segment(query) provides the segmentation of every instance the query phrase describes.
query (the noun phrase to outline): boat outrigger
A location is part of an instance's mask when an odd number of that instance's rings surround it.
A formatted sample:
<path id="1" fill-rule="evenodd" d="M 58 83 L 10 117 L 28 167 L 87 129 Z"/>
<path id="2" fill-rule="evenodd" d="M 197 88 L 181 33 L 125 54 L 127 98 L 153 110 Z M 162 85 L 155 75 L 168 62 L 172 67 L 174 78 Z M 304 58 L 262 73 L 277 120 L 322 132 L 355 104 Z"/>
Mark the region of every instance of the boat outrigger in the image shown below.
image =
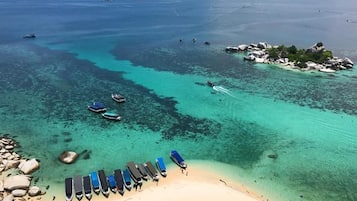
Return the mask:
<path id="1" fill-rule="evenodd" d="M 106 111 L 106 108 L 104 104 L 100 102 L 94 102 L 90 105 L 88 105 L 88 108 L 89 110 L 97 113 L 104 112 Z"/>
<path id="2" fill-rule="evenodd" d="M 127 99 L 123 96 L 119 94 L 112 94 L 111 96 L 113 100 L 119 103 L 125 102 L 126 100 Z"/>
<path id="3" fill-rule="evenodd" d="M 71 201 L 73 198 L 73 179 L 71 178 L 66 178 L 65 181 L 65 197 L 66 201 Z"/>
<path id="4" fill-rule="evenodd" d="M 185 163 L 183 158 L 181 156 L 176 150 L 172 150 L 170 153 L 170 158 L 180 167 L 184 169 L 188 168 L 187 167 L 187 164 Z"/>
<path id="5" fill-rule="evenodd" d="M 158 169 L 160 173 L 163 177 L 166 177 L 167 175 L 166 167 L 164 161 L 162 157 L 158 157 L 156 160 L 156 164 Z"/>
<path id="6" fill-rule="evenodd" d="M 112 120 L 120 121 L 122 118 L 118 113 L 112 112 L 104 112 L 106 113 L 102 113 L 102 117 L 107 119 Z"/>

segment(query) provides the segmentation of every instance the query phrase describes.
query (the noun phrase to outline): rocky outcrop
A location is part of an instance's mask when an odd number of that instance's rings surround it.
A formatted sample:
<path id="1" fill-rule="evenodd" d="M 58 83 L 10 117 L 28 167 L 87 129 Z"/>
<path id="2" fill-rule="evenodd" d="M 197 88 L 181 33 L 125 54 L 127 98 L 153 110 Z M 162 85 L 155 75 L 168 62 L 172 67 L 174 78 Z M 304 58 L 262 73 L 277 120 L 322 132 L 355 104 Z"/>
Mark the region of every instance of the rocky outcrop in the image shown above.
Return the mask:
<path id="1" fill-rule="evenodd" d="M 30 180 L 31 180 L 29 176 L 25 175 L 13 175 L 15 176 L 10 176 L 5 179 L 4 184 L 4 189 L 12 191 L 12 190 L 19 189 L 28 189 L 30 185 Z"/>
<path id="2" fill-rule="evenodd" d="M 340 70 L 344 70 L 353 68 L 354 62 L 353 64 L 352 60 L 346 57 L 342 59 L 337 57 L 329 58 L 323 63 L 315 63 L 311 61 L 305 62 L 306 66 L 304 68 L 296 66 L 295 62 L 291 61 L 287 58 L 280 55 L 279 54 L 279 58 L 271 58 L 267 51 L 271 48 L 276 48 L 279 46 L 273 46 L 266 42 L 260 42 L 257 44 L 253 43 L 249 45 L 243 44 L 236 46 L 229 46 L 224 49 L 228 53 L 235 53 L 244 52 L 247 54 L 244 58 L 244 60 L 259 63 L 276 64 L 284 66 L 289 68 L 296 69 L 305 70 L 303 71 L 316 70 L 322 72 L 328 73 L 332 73 Z M 324 45 L 320 42 L 315 44 L 311 47 L 306 50 L 307 53 L 313 53 L 326 51 Z"/>
<path id="3" fill-rule="evenodd" d="M 78 154 L 76 152 L 70 151 L 65 151 L 59 156 L 59 160 L 64 163 L 69 164 L 75 162 L 76 158 L 77 160 Z"/>
<path id="4" fill-rule="evenodd" d="M 14 140 L 4 137 L 0 137 L 0 174 L 5 173 L 9 175 L 0 180 L 0 200 L 6 201 L 21 200 L 25 200 L 25 196 L 29 195 L 32 196 L 37 196 L 42 195 L 46 192 L 42 192 L 39 187 L 35 186 L 30 186 L 32 176 L 28 174 L 33 172 L 39 168 L 39 162 L 35 159 L 27 159 L 21 158 L 21 156 L 14 151 L 17 146 Z M 3 171 L 11 172 L 9 174 Z M 25 174 L 21 174 L 20 171 L 23 173 Z M 41 199 L 41 197 L 38 198 Z"/>
<path id="5" fill-rule="evenodd" d="M 35 159 L 29 159 L 31 160 L 24 161 L 19 164 L 19 167 L 21 171 L 25 174 L 29 174 L 33 172 L 39 168 L 40 166 L 37 160 Z"/>

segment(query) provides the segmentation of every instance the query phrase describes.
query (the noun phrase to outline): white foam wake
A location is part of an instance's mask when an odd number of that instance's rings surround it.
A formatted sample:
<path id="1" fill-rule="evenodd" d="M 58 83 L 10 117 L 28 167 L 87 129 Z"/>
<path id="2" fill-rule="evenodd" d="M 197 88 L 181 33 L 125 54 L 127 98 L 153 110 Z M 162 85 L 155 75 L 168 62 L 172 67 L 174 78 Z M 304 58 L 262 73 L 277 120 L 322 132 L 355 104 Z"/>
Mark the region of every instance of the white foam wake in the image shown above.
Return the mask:
<path id="1" fill-rule="evenodd" d="M 221 93 L 228 95 L 235 98 L 235 97 L 230 90 L 225 88 L 221 86 L 213 86 L 213 90 L 214 90 Z"/>

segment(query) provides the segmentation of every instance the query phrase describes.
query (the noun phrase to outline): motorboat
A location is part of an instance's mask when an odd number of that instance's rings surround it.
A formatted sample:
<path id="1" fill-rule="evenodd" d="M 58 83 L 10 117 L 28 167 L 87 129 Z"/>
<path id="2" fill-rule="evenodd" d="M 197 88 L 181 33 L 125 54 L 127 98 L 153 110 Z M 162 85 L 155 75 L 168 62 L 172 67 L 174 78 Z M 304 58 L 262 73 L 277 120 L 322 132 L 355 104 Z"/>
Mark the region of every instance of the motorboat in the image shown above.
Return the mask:
<path id="1" fill-rule="evenodd" d="M 114 112 L 104 112 L 106 113 L 102 113 L 102 117 L 110 120 L 115 120 L 120 121 L 122 118 L 120 115 Z"/>
<path id="2" fill-rule="evenodd" d="M 106 110 L 106 108 L 104 104 L 100 102 L 94 102 L 90 105 L 88 105 L 88 109 L 91 111 L 98 113 L 105 112 Z"/>
<path id="3" fill-rule="evenodd" d="M 113 100 L 119 103 L 125 102 L 126 100 L 126 98 L 120 94 L 112 94 L 111 96 Z"/>

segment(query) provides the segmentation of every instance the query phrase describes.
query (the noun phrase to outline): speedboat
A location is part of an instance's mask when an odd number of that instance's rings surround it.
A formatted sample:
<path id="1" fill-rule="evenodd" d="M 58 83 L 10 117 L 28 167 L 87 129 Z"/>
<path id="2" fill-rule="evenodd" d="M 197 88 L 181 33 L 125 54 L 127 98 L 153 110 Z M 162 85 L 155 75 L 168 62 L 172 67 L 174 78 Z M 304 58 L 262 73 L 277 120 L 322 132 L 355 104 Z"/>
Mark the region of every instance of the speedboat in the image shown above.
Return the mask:
<path id="1" fill-rule="evenodd" d="M 185 163 L 183 158 L 181 156 L 176 150 L 172 150 L 170 154 L 170 158 L 181 168 L 185 169 L 187 168 L 187 164 Z"/>
<path id="2" fill-rule="evenodd" d="M 126 100 L 127 99 L 123 96 L 119 94 L 112 94 L 111 96 L 113 100 L 119 103 L 125 102 Z"/>
<path id="3" fill-rule="evenodd" d="M 36 38 L 36 35 L 33 33 L 29 34 L 27 34 L 22 37 L 24 38 Z"/>
<path id="4" fill-rule="evenodd" d="M 215 86 L 213 82 L 209 81 L 207 81 L 207 84 L 211 87 Z"/>
<path id="5" fill-rule="evenodd" d="M 104 112 L 106 111 L 106 108 L 104 104 L 100 102 L 94 102 L 90 105 L 88 105 L 88 108 L 89 110 L 97 113 Z"/>
<path id="6" fill-rule="evenodd" d="M 111 120 L 115 120 L 120 121 L 122 118 L 120 115 L 114 112 L 104 112 L 106 113 L 102 113 L 103 118 L 105 118 Z"/>

